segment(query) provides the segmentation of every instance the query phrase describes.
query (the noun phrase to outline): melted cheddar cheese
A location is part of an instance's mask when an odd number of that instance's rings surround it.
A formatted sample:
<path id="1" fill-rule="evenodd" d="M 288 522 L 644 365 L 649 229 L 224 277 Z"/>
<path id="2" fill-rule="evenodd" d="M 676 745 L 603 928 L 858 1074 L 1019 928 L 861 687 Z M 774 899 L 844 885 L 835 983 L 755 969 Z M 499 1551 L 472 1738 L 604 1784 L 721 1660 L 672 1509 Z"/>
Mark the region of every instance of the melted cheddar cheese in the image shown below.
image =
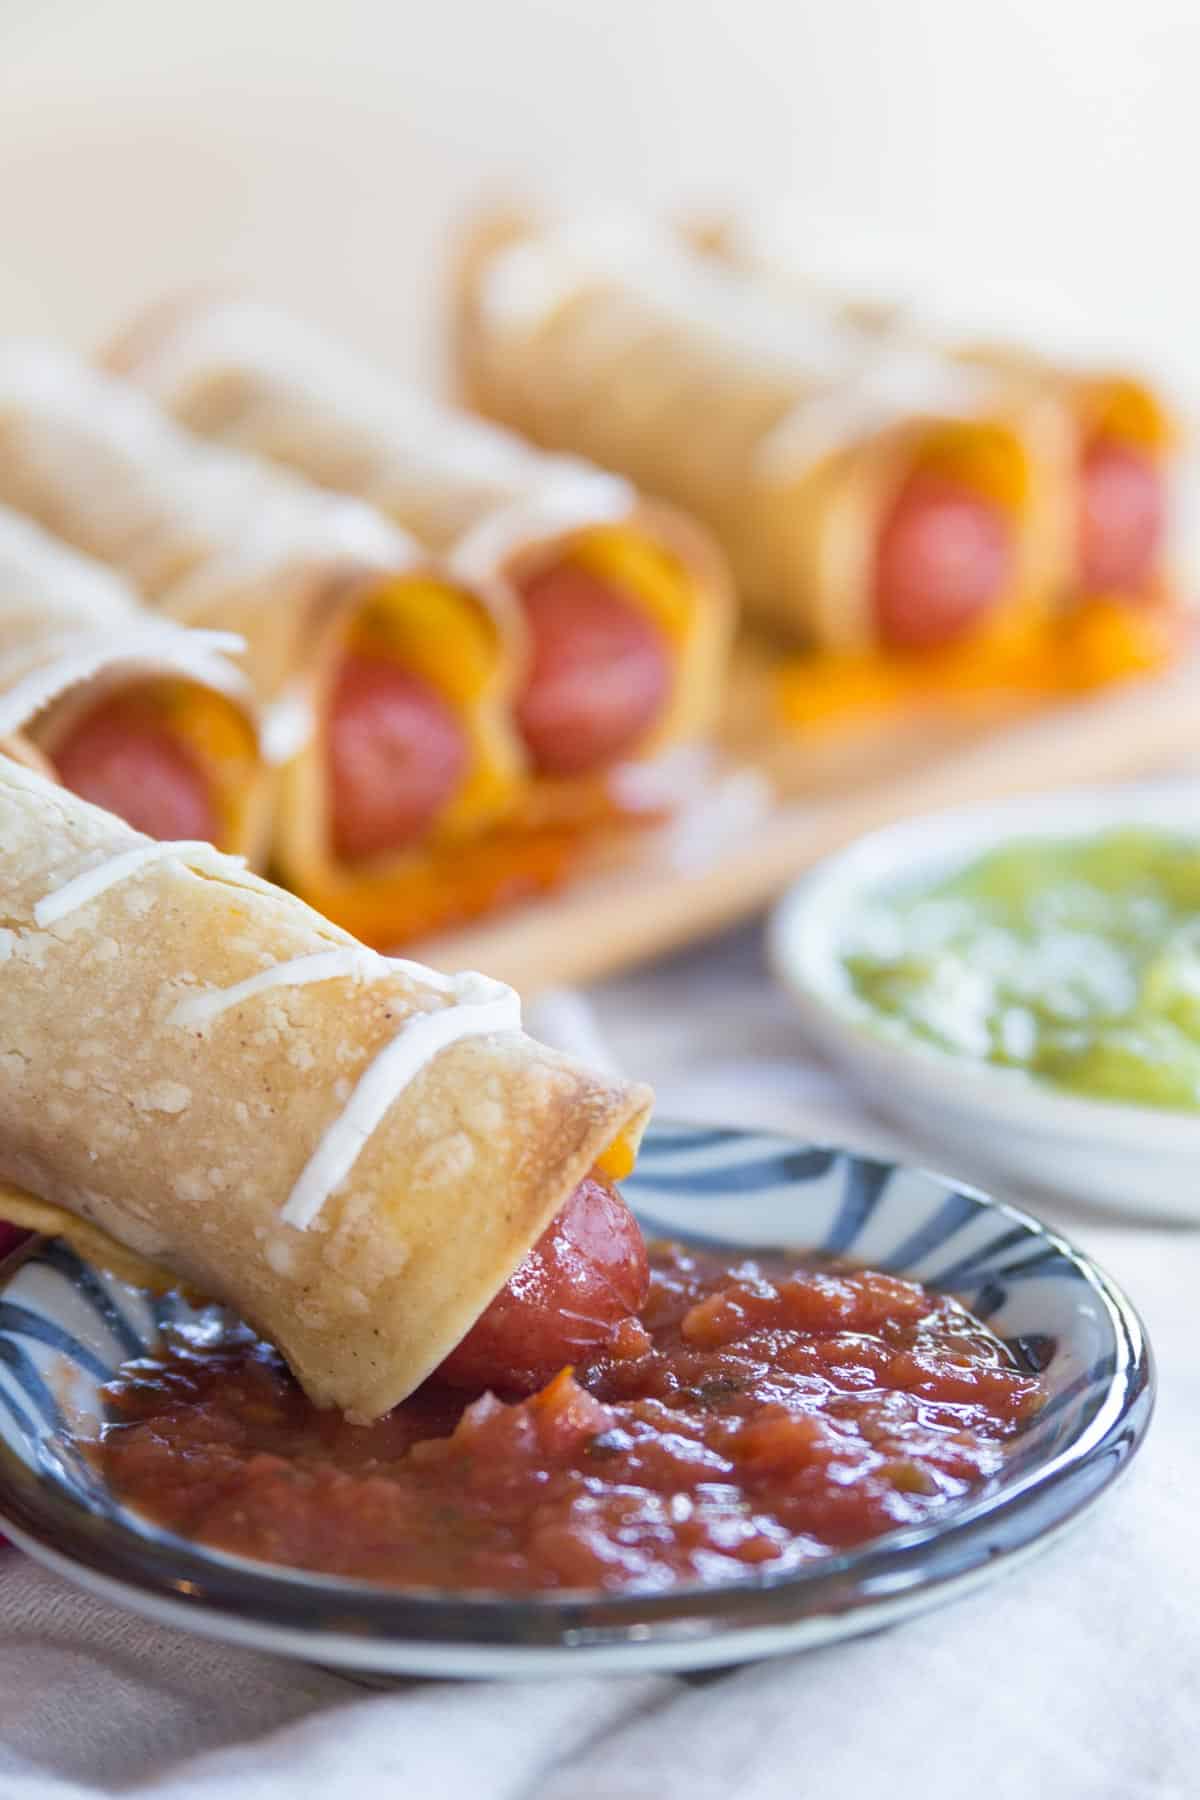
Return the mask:
<path id="1" fill-rule="evenodd" d="M 1093 598 L 1053 624 L 1014 633 L 1001 641 L 980 639 L 945 651 L 906 658 L 882 653 L 843 657 L 815 654 L 788 663 L 777 676 L 776 695 L 780 715 L 787 724 L 806 729 L 835 728 L 865 717 L 926 704 L 958 704 L 991 700 L 1006 693 L 1031 698 L 1062 698 L 1166 668 L 1178 653 L 1183 632 L 1179 614 L 1167 604 L 1134 606 L 1114 596 Z"/>

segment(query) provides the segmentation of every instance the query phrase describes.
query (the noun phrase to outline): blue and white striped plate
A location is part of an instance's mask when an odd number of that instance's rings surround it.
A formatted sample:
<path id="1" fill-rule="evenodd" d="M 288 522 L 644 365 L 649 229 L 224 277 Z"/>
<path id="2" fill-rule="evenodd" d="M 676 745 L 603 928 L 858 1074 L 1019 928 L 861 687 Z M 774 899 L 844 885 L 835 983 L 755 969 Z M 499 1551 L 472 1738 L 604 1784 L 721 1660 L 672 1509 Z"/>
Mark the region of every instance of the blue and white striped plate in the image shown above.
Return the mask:
<path id="1" fill-rule="evenodd" d="M 736 1585 L 616 1598 L 585 1594 L 525 1597 L 402 1592 L 263 1565 L 188 1542 L 140 1518 L 115 1498 L 75 1446 L 75 1431 L 95 1424 L 102 1406 L 99 1390 L 123 1361 L 151 1351 L 165 1322 L 196 1316 L 180 1299 L 157 1300 L 87 1266 L 61 1244 L 42 1242 L 13 1254 L 0 1275 L 0 1527 L 31 1554 L 85 1587 L 164 1622 L 241 1644 L 376 1674 L 521 1676 L 721 1665 L 813 1645 L 890 1624 L 994 1578 L 1052 1540 L 1124 1470 L 1145 1435 L 1153 1402 L 1153 1366 L 1141 1323 L 1124 1297 L 1091 1262 L 1029 1215 L 926 1173 L 773 1135 L 657 1123 L 624 1190 L 649 1232 L 723 1246 L 831 1252 L 951 1290 L 987 1321 L 1048 1384 L 1050 1398 L 992 1486 L 932 1524 L 900 1531 L 778 1578 L 757 1570 Z"/>

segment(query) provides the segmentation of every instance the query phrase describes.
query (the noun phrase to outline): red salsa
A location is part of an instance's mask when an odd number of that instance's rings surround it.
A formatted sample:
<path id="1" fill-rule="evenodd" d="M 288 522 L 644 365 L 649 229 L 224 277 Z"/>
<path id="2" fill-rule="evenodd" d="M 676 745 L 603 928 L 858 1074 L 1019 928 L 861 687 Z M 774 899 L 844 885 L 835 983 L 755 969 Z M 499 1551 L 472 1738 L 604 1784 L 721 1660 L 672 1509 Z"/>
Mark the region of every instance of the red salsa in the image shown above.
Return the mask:
<path id="1" fill-rule="evenodd" d="M 736 1263 L 677 1245 L 652 1246 L 650 1294 L 638 1317 L 625 1320 L 600 1359 L 560 1373 L 527 1399 L 467 1394 L 432 1382 L 378 1423 L 359 1427 L 310 1405 L 275 1353 L 245 1328 L 177 1335 L 159 1358 L 128 1364 L 108 1393 L 112 1419 L 95 1451 L 110 1482 L 134 1506 L 182 1534 L 253 1558 L 399 1586 L 464 1590 L 663 1589 L 682 1582 L 727 1582 L 758 1566 L 780 1571 L 932 1517 L 997 1474 L 1008 1444 L 1043 1402 L 1042 1390 L 997 1337 L 953 1299 L 884 1273 L 762 1257 Z"/>

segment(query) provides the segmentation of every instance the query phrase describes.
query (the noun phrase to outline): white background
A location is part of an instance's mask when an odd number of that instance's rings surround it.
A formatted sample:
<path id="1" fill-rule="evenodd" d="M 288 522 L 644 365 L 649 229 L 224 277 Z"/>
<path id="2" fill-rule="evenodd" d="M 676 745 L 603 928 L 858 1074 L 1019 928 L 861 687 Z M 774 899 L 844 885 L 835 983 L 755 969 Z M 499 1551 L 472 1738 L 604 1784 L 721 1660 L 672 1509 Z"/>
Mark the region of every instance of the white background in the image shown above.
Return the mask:
<path id="1" fill-rule="evenodd" d="M 480 194 L 536 190 L 583 205 L 741 200 L 785 219 L 794 238 L 829 220 L 930 233 L 939 262 L 1054 282 L 1200 384 L 1194 186 L 1199 142 L 1200 0 L 553 0 L 323 0 L 0 0 L 0 318 L 6 328 L 94 339 L 147 297 L 185 281 L 235 277 L 341 327 L 408 372 L 433 371 L 437 285 L 452 225 Z"/>

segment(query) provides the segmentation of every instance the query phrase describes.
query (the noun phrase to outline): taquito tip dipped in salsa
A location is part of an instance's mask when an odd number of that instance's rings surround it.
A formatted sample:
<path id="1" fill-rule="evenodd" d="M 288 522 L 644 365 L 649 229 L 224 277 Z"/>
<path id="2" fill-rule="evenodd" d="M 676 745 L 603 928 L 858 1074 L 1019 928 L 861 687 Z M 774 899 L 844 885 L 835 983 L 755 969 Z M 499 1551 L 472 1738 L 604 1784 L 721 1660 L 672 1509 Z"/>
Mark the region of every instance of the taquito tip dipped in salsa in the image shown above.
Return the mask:
<path id="1" fill-rule="evenodd" d="M 642 1296 L 641 1240 L 606 1181 L 629 1170 L 650 1105 L 649 1090 L 596 1077 L 524 1036 L 514 992 L 481 976 L 442 977 L 420 965 L 377 956 L 290 896 L 203 844 L 157 844 L 15 764 L 0 760 L 0 823 L 4 844 L 5 981 L 0 986 L 0 1090 L 0 1174 L 26 1194 L 1 1209 L 16 1224 L 76 1233 L 91 1254 L 105 1233 L 125 1271 L 131 1254 L 231 1306 L 277 1344 L 312 1401 L 369 1420 L 397 1404 L 455 1349 L 510 1385 L 532 1380 L 569 1345 L 592 1352 Z M 462 1344 L 498 1293 L 524 1268 L 482 1339 Z M 551 1312 L 558 1335 L 546 1351 L 535 1319 Z"/>
<path id="2" fill-rule="evenodd" d="M 645 503 L 628 483 L 571 458 L 547 456 L 507 432 L 409 391 L 304 323 L 250 300 L 202 294 L 155 307 L 120 338 L 107 360 L 197 433 L 271 457 L 322 483 L 368 500 L 477 581 L 503 580 L 518 597 L 525 640 L 515 698 L 516 723 L 539 788 L 534 810 L 552 808 L 549 787 L 569 814 L 581 782 L 594 783 L 617 763 L 644 757 L 707 728 L 715 708 L 730 611 L 729 579 L 715 547 L 700 530 L 662 505 Z"/>

